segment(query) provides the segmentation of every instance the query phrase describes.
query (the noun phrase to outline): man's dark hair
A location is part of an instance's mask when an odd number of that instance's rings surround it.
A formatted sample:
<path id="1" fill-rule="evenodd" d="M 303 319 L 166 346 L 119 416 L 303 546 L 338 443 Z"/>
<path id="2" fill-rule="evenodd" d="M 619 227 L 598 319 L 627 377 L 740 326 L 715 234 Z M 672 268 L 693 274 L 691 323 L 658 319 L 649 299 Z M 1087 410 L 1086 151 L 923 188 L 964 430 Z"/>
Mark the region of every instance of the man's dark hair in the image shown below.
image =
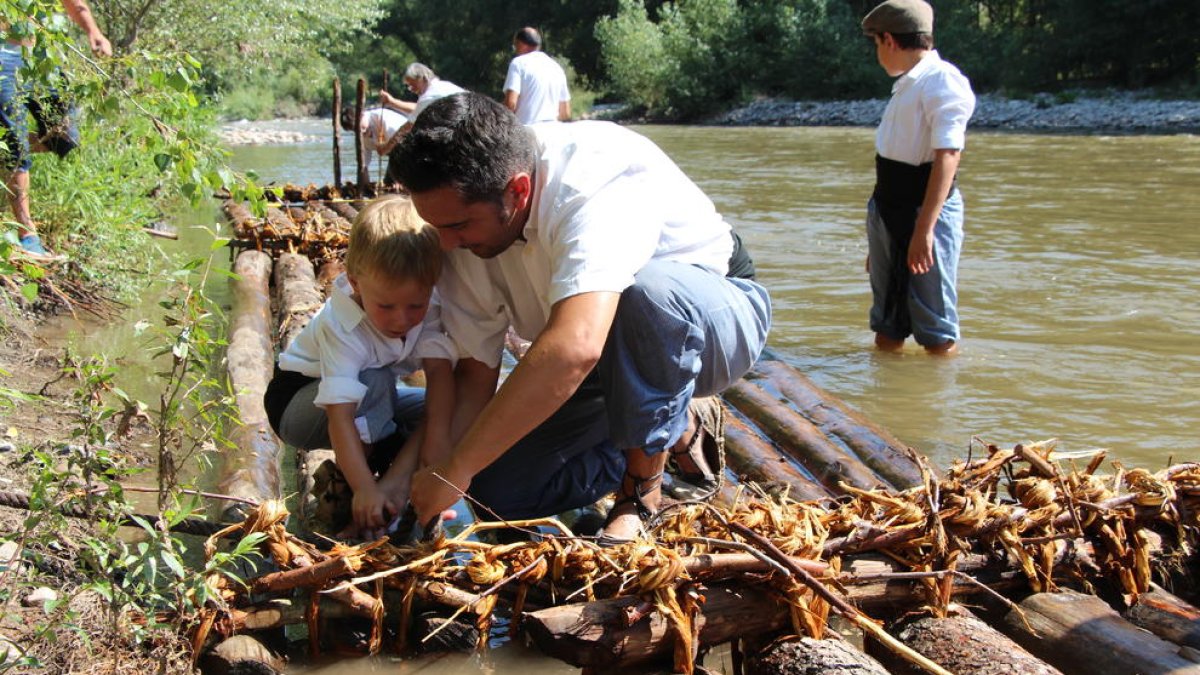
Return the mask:
<path id="1" fill-rule="evenodd" d="M 514 36 L 515 40 L 529 46 L 540 49 L 542 41 L 540 36 L 537 30 L 531 27 L 524 27 L 516 32 Z"/>
<path id="2" fill-rule="evenodd" d="M 418 116 L 411 130 L 390 155 L 396 167 L 396 177 L 410 192 L 418 193 L 451 186 L 469 203 L 488 201 L 499 202 L 510 180 L 519 172 L 532 171 L 534 164 L 534 140 L 531 132 L 521 124 L 508 108 L 483 94 L 466 92 L 437 99 Z"/>
<path id="3" fill-rule="evenodd" d="M 933 35 L 929 33 L 906 33 L 902 34 L 892 34 L 899 48 L 905 50 L 924 49 L 926 50 L 933 49 L 934 45 Z"/>
<path id="4" fill-rule="evenodd" d="M 342 106 L 340 113 L 340 120 L 342 128 L 344 129 L 353 131 L 356 126 L 354 112 L 354 107 L 350 105 Z"/>

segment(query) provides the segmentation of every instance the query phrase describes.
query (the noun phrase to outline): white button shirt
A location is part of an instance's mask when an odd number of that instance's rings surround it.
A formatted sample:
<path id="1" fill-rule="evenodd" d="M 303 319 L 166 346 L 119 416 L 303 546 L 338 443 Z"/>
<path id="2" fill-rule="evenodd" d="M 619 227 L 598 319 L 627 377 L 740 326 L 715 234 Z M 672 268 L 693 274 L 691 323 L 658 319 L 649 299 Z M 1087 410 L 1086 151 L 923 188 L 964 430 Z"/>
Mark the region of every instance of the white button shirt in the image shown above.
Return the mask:
<path id="1" fill-rule="evenodd" d="M 897 78 L 892 89 L 892 96 L 887 105 L 876 134 L 876 150 L 882 157 L 916 166 L 933 161 L 935 149 L 964 149 L 966 128 L 975 106 L 975 98 L 967 78 L 953 65 L 941 59 L 936 50 L 932 50 L 911 69 Z"/>
<path id="2" fill-rule="evenodd" d="M 567 125 L 554 123 L 530 125 L 537 139 L 533 203 L 521 240 L 499 255 L 486 261 L 461 248 L 447 255 L 448 264 L 438 284 L 444 326 L 458 346 L 458 353 L 495 367 L 499 364 L 506 329 L 510 324 L 522 337 L 535 338 L 547 324 L 552 305 L 567 297 L 595 291 L 621 292 L 633 283 L 635 274 L 653 258 L 697 265 L 724 276 L 732 250 L 730 227 L 719 215 L 710 199 L 651 141 L 623 127 L 608 122 L 577 122 Z"/>

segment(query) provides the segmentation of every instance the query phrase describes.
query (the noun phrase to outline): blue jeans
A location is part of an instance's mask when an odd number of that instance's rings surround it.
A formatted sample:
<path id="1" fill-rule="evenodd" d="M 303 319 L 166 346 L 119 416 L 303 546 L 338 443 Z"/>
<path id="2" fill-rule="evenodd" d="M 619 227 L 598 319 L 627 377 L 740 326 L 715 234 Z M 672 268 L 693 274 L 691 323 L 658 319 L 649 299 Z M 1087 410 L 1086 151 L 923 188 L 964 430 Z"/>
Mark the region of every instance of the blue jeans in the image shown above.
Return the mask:
<path id="1" fill-rule="evenodd" d="M 4 144 L 4 149 L 0 154 L 0 160 L 7 171 L 28 171 L 32 164 L 30 147 L 28 137 L 28 118 L 26 106 L 27 92 L 25 88 L 18 80 L 18 72 L 23 65 L 21 48 L 10 45 L 2 45 L 0 49 L 0 124 L 3 128 L 1 140 Z"/>
<path id="2" fill-rule="evenodd" d="M 867 228 L 870 277 L 873 299 L 869 315 L 871 331 L 900 341 L 911 335 L 922 346 L 934 346 L 960 339 L 956 288 L 957 270 L 963 239 L 963 202 L 960 191 L 956 188 L 948 197 L 935 224 L 933 253 L 934 264 L 931 270 L 921 275 L 912 275 L 907 268 L 908 241 L 895 241 L 879 214 L 873 199 L 868 203 Z"/>
<path id="3" fill-rule="evenodd" d="M 649 453 L 661 452 L 672 446 L 685 431 L 688 422 L 687 407 L 692 397 L 716 395 L 748 371 L 765 346 L 771 318 L 770 300 L 764 287 L 750 280 L 726 278 L 687 264 L 652 261 L 636 275 L 634 284 L 623 292 L 598 366 L 571 399 L 551 417 L 474 478 L 470 494 L 506 519 L 543 517 L 590 504 L 619 487 L 625 464 L 623 450 L 640 448 Z"/>

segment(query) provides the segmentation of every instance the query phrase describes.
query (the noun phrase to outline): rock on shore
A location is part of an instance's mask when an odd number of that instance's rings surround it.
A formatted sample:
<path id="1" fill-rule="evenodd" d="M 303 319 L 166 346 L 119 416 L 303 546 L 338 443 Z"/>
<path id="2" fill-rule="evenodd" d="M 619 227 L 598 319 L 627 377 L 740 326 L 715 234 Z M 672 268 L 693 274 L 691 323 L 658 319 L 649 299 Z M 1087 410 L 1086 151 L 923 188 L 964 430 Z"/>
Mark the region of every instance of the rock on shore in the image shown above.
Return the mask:
<path id="1" fill-rule="evenodd" d="M 1200 131 L 1200 101 L 1172 101 L 1147 99 L 1132 93 L 1115 93 L 1110 95 L 1087 96 L 1038 94 L 1029 99 L 1010 99 L 989 95 L 980 95 L 970 128 L 1042 131 L 1084 131 L 1172 133 Z M 764 99 L 708 120 L 710 124 L 736 126 L 877 126 L 886 104 L 885 99 L 817 102 Z"/>
<path id="2" fill-rule="evenodd" d="M 274 120 L 253 122 L 243 120 L 225 124 L 218 129 L 218 136 L 224 144 L 232 146 L 239 145 L 260 145 L 293 144 L 315 142 L 323 139 L 314 135 L 295 130 L 279 128 L 280 121 Z"/>

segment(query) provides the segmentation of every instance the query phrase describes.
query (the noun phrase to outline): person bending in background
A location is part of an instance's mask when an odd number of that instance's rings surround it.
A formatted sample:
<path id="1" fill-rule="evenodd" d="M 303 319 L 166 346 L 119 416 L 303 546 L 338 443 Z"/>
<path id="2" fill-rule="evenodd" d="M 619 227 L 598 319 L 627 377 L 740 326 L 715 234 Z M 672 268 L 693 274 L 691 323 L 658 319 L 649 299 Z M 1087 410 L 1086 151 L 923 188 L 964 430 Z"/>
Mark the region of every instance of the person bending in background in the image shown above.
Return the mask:
<path id="1" fill-rule="evenodd" d="M 415 103 L 401 100 L 392 96 L 385 90 L 380 90 L 380 99 L 383 106 L 405 113 L 409 118 L 379 149 L 380 154 L 390 154 L 396 145 L 411 128 L 416 119 L 426 107 L 440 98 L 466 91 L 454 83 L 439 78 L 427 65 L 415 62 L 406 69 L 403 80 L 408 89 L 419 97 Z"/>
<path id="2" fill-rule="evenodd" d="M 353 492 L 353 531 L 365 538 L 376 538 L 407 504 L 411 474 L 419 463 L 438 463 L 448 452 L 451 370 L 456 348 L 441 331 L 438 307 L 431 293 L 443 267 L 437 232 L 420 219 L 407 196 L 391 195 L 374 200 L 356 216 L 345 259 L 346 273 L 336 279 L 326 304 L 282 354 L 263 399 L 271 426 L 282 440 L 299 449 L 333 448 L 338 466 Z M 397 388 L 397 377 L 424 367 L 427 389 L 405 388 L 403 395 Z M 424 409 L 425 423 L 417 428 Z"/>
<path id="3" fill-rule="evenodd" d="M 509 65 L 504 86 L 504 104 L 516 114 L 519 121 L 523 124 L 551 121 L 566 121 L 570 119 L 570 92 L 565 73 L 558 63 L 541 50 L 541 37 L 534 28 L 526 27 L 516 32 L 513 38 L 513 48 L 516 54 Z"/>
<path id="4" fill-rule="evenodd" d="M 876 6 L 862 21 L 862 30 L 875 44 L 879 64 L 889 76 L 897 78 L 876 135 L 876 184 L 867 208 L 868 268 L 873 297 L 869 318 L 877 349 L 898 352 L 909 334 L 931 354 L 952 354 L 960 338 L 957 304 L 956 276 L 963 235 L 963 201 L 955 180 L 968 122 L 976 103 L 969 82 L 954 65 L 942 60 L 933 46 L 933 9 L 924 0 L 889 0 Z"/>
<path id="5" fill-rule="evenodd" d="M 363 111 L 358 128 L 360 132 L 363 145 L 366 151 L 365 156 L 366 167 L 371 165 L 374 153 L 378 153 L 381 157 L 388 157 L 388 153 L 378 151 L 407 123 L 407 115 L 383 106 Z M 355 129 L 354 106 L 344 106 L 341 112 L 340 119 L 343 128 L 350 130 Z M 396 180 L 392 177 L 393 167 L 389 156 L 387 167 L 380 181 L 392 185 Z"/>
<path id="6" fill-rule="evenodd" d="M 3 128 L 3 167 L 9 173 L 5 182 L 21 248 L 30 256 L 45 258 L 51 257 L 39 236 L 30 212 L 29 183 L 29 172 L 32 165 L 27 108 L 28 88 L 21 82 L 19 72 L 24 66 L 23 48 L 32 46 L 32 39 L 18 40 L 8 35 L 8 26 L 0 25 L 5 40 L 0 46 L 0 124 Z M 85 32 L 92 52 L 100 56 L 112 56 L 111 43 L 97 25 L 86 0 L 63 0 L 62 4 L 69 18 Z"/>

